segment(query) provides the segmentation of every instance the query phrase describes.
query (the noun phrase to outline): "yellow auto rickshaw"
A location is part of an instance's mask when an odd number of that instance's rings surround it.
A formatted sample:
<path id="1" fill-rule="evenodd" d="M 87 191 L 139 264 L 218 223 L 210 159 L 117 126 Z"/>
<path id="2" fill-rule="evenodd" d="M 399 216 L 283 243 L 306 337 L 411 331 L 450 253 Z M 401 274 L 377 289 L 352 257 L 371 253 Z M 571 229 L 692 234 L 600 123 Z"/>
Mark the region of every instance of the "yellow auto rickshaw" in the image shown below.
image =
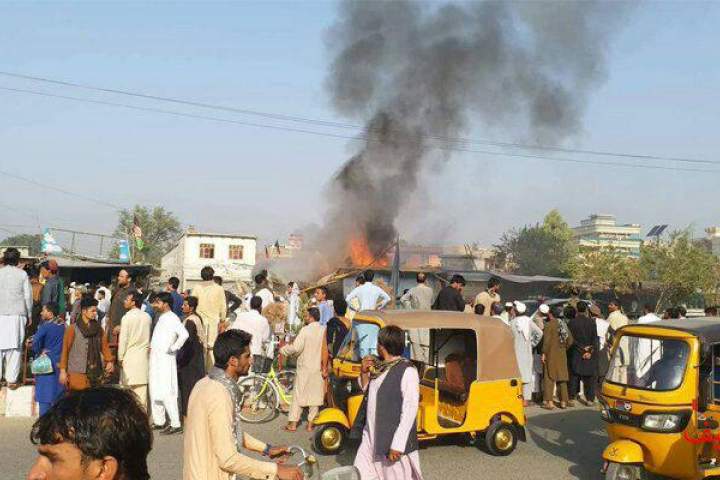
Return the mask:
<path id="1" fill-rule="evenodd" d="M 618 331 L 613 347 L 609 370 L 602 387 L 602 418 L 606 422 L 610 443 L 603 453 L 604 467 L 608 480 L 637 480 L 645 478 L 647 472 L 676 479 L 703 479 L 720 475 L 720 318 L 699 318 L 698 319 L 666 320 L 646 324 L 625 326 Z"/>
<path id="2" fill-rule="evenodd" d="M 418 369 L 420 376 L 420 402 L 417 417 L 418 440 L 423 441 L 446 435 L 471 434 L 477 445 L 498 456 L 508 455 L 515 449 L 518 440 L 525 441 L 525 417 L 522 398 L 522 385 L 515 355 L 512 333 L 503 323 L 495 319 L 456 312 L 422 311 L 365 311 L 357 314 L 337 357 L 333 362 L 333 372 L 336 377 L 350 379 L 347 384 L 354 387 L 345 400 L 336 408 L 325 408 L 315 419 L 314 444 L 317 451 L 324 454 L 337 454 L 345 447 L 348 434 L 360 407 L 363 397 L 356 380 L 360 371 L 361 359 L 366 355 L 376 353 L 378 332 L 384 325 L 396 325 L 406 331 L 406 355 Z"/>

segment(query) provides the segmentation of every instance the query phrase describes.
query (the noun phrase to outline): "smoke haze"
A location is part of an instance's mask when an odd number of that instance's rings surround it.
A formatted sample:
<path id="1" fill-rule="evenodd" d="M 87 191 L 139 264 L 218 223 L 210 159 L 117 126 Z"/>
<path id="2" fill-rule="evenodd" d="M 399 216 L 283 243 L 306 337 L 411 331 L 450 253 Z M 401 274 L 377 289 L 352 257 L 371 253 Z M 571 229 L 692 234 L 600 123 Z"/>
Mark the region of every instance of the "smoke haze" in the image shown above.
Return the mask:
<path id="1" fill-rule="evenodd" d="M 467 4 L 430 5 L 405 1 L 381 2 L 347 1 L 340 4 L 338 18 L 328 32 L 327 43 L 332 59 L 326 84 L 334 109 L 344 116 L 365 123 L 364 133 L 356 152 L 333 177 L 327 195 L 329 209 L 325 228 L 320 232 L 324 251 L 338 263 L 347 257 L 349 239 L 364 237 L 373 253 L 380 253 L 395 239 L 397 218 L 419 187 L 424 170 L 448 161 L 453 152 L 437 146 L 459 146 L 450 139 L 468 135 L 470 120 L 520 141 L 557 145 L 580 132 L 589 94 L 605 79 L 607 36 L 614 30 L 625 9 L 617 4 L 594 2 L 486 2 Z"/>

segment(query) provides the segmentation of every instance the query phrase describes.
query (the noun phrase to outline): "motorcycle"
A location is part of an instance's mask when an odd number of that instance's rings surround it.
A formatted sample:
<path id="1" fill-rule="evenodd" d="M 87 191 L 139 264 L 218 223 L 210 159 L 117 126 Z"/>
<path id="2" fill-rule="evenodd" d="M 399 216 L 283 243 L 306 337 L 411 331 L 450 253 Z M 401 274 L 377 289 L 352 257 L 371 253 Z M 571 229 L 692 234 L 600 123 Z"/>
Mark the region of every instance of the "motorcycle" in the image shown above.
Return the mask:
<path id="1" fill-rule="evenodd" d="M 297 446 L 290 446 L 288 449 L 291 462 L 293 457 L 297 455 L 300 459 L 297 465 L 303 473 L 305 480 L 360 480 L 360 474 L 356 467 L 350 466 L 336 467 L 324 473 L 321 472 L 319 463 L 315 455 L 309 453 L 301 447 Z"/>

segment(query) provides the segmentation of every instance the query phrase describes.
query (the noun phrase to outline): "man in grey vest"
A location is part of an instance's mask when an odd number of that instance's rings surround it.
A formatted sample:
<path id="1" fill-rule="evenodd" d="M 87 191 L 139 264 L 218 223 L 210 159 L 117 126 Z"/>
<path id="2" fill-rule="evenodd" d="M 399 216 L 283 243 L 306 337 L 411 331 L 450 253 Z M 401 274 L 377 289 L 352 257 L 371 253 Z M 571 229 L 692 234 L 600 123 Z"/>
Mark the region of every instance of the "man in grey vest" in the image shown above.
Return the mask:
<path id="1" fill-rule="evenodd" d="M 350 436 L 354 438 L 363 438 L 353 464 L 360 470 L 362 480 L 380 480 L 388 478 L 408 480 L 422 480 L 419 458 L 416 422 L 419 399 L 419 375 L 414 366 L 401 356 L 405 350 L 405 332 L 397 326 L 387 326 L 378 333 L 378 352 L 383 362 L 371 356 L 363 358 L 360 381 L 366 395 L 351 430 Z"/>

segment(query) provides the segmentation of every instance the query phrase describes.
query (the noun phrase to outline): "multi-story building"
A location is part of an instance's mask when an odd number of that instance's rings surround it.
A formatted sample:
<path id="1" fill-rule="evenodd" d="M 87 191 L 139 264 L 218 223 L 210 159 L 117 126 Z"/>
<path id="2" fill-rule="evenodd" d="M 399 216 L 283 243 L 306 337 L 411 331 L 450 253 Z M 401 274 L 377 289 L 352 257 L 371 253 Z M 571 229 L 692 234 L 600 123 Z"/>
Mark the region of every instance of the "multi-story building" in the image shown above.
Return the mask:
<path id="1" fill-rule="evenodd" d="M 639 257 L 642 240 L 640 236 L 641 226 L 638 224 L 624 224 L 618 225 L 614 215 L 604 214 L 593 214 L 589 218 L 582 220 L 580 226 L 573 228 L 575 238 L 580 247 L 591 248 L 602 248 L 611 247 L 626 254 L 631 257 Z"/>
<path id="2" fill-rule="evenodd" d="M 452 246 L 446 247 L 444 252 L 441 256 L 441 265 L 444 270 L 471 271 L 488 271 L 494 269 L 494 261 L 495 253 L 492 248 L 485 248 L 475 244 L 471 245 L 468 244 L 460 246 Z"/>
<path id="3" fill-rule="evenodd" d="M 175 276 L 180 279 L 181 289 L 190 289 L 201 280 L 200 271 L 204 266 L 210 266 L 215 270 L 215 274 L 223 277 L 224 281 L 233 281 L 238 280 L 247 282 L 251 280 L 256 257 L 256 237 L 246 235 L 201 233 L 189 228 L 179 240 L 177 244 L 163 257 L 161 262 L 162 280 Z"/>
<path id="4" fill-rule="evenodd" d="M 706 229 L 705 231 L 708 236 L 708 240 L 710 241 L 712 252 L 715 256 L 720 257 L 720 227 L 714 226 Z"/>

